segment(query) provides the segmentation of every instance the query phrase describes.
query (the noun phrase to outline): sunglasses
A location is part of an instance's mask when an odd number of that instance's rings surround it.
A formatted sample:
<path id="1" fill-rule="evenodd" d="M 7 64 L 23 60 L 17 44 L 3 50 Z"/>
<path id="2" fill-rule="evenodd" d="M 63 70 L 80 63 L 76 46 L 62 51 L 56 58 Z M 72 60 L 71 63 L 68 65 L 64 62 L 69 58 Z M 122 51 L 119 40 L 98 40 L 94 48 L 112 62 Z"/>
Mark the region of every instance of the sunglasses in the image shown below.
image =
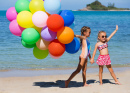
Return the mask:
<path id="1" fill-rule="evenodd" d="M 107 38 L 107 36 L 102 36 L 102 38 Z"/>

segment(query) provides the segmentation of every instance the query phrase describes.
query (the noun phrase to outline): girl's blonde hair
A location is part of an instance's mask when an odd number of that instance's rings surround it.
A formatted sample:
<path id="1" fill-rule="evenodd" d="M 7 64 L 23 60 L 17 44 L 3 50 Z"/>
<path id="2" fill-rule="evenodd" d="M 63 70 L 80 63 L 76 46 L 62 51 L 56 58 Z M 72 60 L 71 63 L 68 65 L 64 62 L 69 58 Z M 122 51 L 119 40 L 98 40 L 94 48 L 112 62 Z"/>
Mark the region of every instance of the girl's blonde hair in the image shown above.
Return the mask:
<path id="1" fill-rule="evenodd" d="M 81 36 L 85 35 L 84 34 L 84 32 L 86 32 L 89 28 L 90 30 L 90 27 L 84 26 L 81 28 Z M 82 39 L 80 39 L 80 45 L 82 45 Z"/>
<path id="2" fill-rule="evenodd" d="M 107 33 L 104 31 L 99 31 L 98 33 L 97 42 L 99 42 L 100 41 L 98 37 L 99 37 L 101 33 Z"/>

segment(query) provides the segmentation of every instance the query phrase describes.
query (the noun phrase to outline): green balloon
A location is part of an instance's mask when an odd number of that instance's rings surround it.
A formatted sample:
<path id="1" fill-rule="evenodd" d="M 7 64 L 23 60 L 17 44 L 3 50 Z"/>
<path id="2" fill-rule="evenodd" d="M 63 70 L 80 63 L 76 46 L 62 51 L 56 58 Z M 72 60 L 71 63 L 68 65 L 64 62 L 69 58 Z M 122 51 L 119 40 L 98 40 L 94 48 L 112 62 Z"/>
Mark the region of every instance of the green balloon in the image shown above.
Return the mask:
<path id="1" fill-rule="evenodd" d="M 35 47 L 34 47 L 33 51 L 33 55 L 38 59 L 43 59 L 47 57 L 49 53 L 48 49 L 46 50 L 40 50 L 39 48 Z"/>
<path id="2" fill-rule="evenodd" d="M 21 41 L 22 45 L 27 48 L 32 48 L 36 46 L 36 44 L 29 44 L 25 43 L 22 39 Z"/>
<path id="3" fill-rule="evenodd" d="M 15 4 L 15 8 L 17 12 L 18 13 L 22 11 L 30 11 L 29 8 L 29 3 L 31 3 L 27 0 L 17 0 L 17 2 Z"/>
<path id="4" fill-rule="evenodd" d="M 40 35 L 38 31 L 33 28 L 29 28 L 25 29 L 22 33 L 22 39 L 25 43 L 29 44 L 33 44 L 37 42 L 40 38 Z"/>

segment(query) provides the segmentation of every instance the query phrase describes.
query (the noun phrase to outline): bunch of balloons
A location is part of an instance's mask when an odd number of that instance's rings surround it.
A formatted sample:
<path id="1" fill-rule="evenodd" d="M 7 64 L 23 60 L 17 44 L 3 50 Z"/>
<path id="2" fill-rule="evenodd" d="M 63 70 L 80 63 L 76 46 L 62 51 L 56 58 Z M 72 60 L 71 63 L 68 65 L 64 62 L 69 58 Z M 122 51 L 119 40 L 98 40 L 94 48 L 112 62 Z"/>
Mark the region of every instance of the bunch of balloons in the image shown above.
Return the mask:
<path id="1" fill-rule="evenodd" d="M 24 0 L 17 0 L 15 7 L 12 7 L 7 10 L 6 15 L 7 18 L 10 22 L 9 28 L 12 34 L 16 35 L 21 37 L 21 42 L 24 47 L 29 48 L 33 48 L 33 54 L 36 58 L 40 59 L 44 59 L 45 58 L 50 54 L 51 57 L 56 59 L 61 57 L 65 51 L 72 54 L 77 52 L 79 49 L 80 45 L 79 41 L 75 38 L 74 39 L 74 34 L 73 30 L 68 26 L 71 26 L 73 24 L 74 20 L 74 16 L 72 12 L 68 10 L 60 10 L 61 8 L 61 4 L 60 0 L 30 0 L 32 1 Z"/>

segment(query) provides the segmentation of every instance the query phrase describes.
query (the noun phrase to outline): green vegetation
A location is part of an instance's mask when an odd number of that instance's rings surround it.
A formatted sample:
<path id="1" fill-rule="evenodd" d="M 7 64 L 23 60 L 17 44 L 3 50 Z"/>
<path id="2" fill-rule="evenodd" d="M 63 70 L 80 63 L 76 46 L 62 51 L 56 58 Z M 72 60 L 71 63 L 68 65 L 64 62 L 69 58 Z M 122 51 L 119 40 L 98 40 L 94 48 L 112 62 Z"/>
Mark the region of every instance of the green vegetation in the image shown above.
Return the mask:
<path id="1" fill-rule="evenodd" d="M 96 1 L 91 3 L 92 4 L 87 4 L 86 8 L 87 6 L 87 9 L 92 10 L 129 10 L 129 8 L 116 8 L 114 2 L 113 4 L 109 3 L 108 2 L 108 7 L 107 7 L 103 5 L 97 0 Z"/>

